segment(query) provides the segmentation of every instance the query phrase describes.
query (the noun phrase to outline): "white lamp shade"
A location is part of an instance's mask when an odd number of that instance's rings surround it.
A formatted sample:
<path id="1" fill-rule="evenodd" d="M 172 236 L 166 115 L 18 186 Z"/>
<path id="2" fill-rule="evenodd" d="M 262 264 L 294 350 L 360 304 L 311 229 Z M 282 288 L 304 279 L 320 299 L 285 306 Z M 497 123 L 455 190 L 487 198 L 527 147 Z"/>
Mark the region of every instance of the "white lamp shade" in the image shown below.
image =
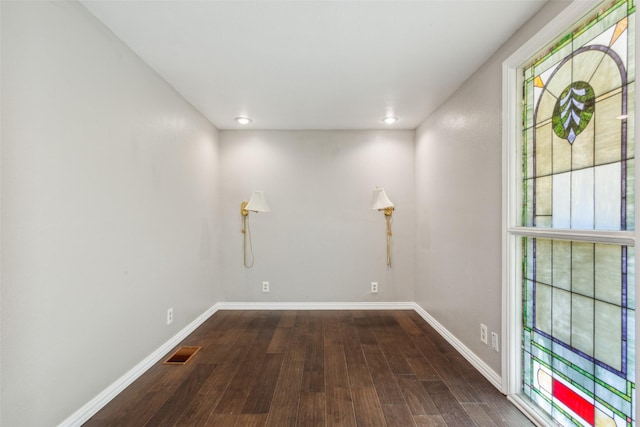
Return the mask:
<path id="1" fill-rule="evenodd" d="M 377 188 L 373 190 L 373 194 L 372 198 L 371 207 L 372 210 L 379 210 L 392 207 L 394 206 L 387 196 L 383 188 Z"/>
<path id="2" fill-rule="evenodd" d="M 263 191 L 254 191 L 248 203 L 245 208 L 246 210 L 256 212 L 270 212 L 270 209 L 268 205 Z"/>

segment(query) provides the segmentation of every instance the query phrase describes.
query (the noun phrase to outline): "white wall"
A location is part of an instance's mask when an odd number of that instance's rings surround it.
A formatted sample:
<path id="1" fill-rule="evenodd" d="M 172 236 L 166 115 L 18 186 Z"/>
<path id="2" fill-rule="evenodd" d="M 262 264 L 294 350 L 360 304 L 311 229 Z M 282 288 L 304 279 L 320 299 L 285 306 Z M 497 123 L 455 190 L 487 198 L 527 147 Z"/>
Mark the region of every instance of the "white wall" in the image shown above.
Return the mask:
<path id="1" fill-rule="evenodd" d="M 1 303 L 2 377 L 2 426 L 48 426 L 61 422 L 219 300 L 219 266 L 218 131 L 130 51 L 79 4 L 67 2 L 2 2 L 2 219 L 2 286 Z M 166 308 L 173 306 L 176 320 L 168 327 L 165 322 Z"/>
<path id="2" fill-rule="evenodd" d="M 486 324 L 490 331 L 501 332 L 501 233 L 502 221 L 501 192 L 502 62 L 570 2 L 558 1 L 549 3 L 504 45 L 482 66 L 433 114 L 416 131 L 416 203 L 419 214 L 417 218 L 416 277 L 416 302 L 500 375 L 501 369 L 501 355 L 479 341 L 480 323 Z"/>
<path id="3" fill-rule="evenodd" d="M 237 302 L 366 302 L 413 301 L 414 277 L 415 220 L 413 154 L 414 131 L 221 131 L 221 180 L 223 229 L 222 234 L 222 284 L 225 300 Z M 250 214 L 255 260 L 253 269 L 243 267 L 240 203 L 249 199 L 253 190 L 264 190 L 272 211 L 268 213 Z M 392 269 L 386 268 L 386 243 L 384 214 L 369 209 L 374 186 L 383 187 L 395 206 L 392 243 Z M 261 292 L 261 281 L 270 281 L 271 291 L 266 294 Z M 379 281 L 379 294 L 370 294 L 371 281 Z"/>

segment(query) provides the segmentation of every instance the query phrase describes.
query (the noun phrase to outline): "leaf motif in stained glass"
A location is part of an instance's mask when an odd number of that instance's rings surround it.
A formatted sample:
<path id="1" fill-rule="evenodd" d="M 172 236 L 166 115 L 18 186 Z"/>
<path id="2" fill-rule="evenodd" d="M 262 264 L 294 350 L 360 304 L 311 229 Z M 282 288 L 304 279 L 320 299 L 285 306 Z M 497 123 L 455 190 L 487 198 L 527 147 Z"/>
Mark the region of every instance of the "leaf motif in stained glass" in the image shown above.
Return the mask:
<path id="1" fill-rule="evenodd" d="M 572 83 L 564 89 L 557 101 L 554 108 L 552 121 L 555 134 L 572 144 L 576 138 L 586 127 L 589 123 L 594 113 L 595 101 L 595 97 L 593 89 L 589 83 L 582 81 L 578 81 Z"/>

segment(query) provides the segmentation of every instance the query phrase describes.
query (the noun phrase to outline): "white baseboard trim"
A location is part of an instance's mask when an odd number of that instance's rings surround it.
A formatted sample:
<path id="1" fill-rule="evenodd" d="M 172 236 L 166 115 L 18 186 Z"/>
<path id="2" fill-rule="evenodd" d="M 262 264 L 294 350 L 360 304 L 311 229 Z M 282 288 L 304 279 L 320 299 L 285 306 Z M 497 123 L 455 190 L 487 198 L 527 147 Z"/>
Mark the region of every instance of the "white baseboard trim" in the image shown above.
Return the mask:
<path id="1" fill-rule="evenodd" d="M 111 401 L 115 397 L 161 359 L 174 347 L 189 335 L 215 313 L 219 310 L 219 304 L 215 304 L 183 329 L 171 338 L 160 347 L 130 370 L 57 426 L 62 427 L 73 427 L 80 426 L 88 420 Z"/>
<path id="2" fill-rule="evenodd" d="M 219 302 L 210 308 L 134 367 L 61 423 L 58 427 L 79 427 L 88 420 L 170 351 L 174 347 L 219 310 L 414 310 L 439 333 L 488 380 L 501 391 L 501 377 L 415 302 L 326 302 L 320 303 L 298 302 Z"/>
<path id="3" fill-rule="evenodd" d="M 219 310 L 413 310 L 416 304 L 412 302 L 221 302 L 217 304 Z"/>
<path id="4" fill-rule="evenodd" d="M 501 392 L 504 393 L 502 389 L 502 381 L 501 376 L 497 373 L 482 360 L 459 340 L 434 318 L 417 304 L 413 303 L 414 310 L 441 335 L 468 361 L 490 382 Z"/>

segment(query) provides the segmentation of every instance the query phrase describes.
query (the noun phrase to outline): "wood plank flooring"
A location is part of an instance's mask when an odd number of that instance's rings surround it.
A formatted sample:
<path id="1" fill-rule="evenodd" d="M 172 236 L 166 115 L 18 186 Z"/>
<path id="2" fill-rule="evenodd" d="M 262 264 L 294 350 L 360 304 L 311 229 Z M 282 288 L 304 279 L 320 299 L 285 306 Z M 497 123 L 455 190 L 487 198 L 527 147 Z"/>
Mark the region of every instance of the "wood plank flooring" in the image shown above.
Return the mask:
<path id="1" fill-rule="evenodd" d="M 187 365 L 155 365 L 86 423 L 86 427 L 129 426 L 273 426 L 277 427 L 352 426 L 452 426 L 533 426 L 522 414 L 414 311 L 219 311 L 180 344 L 203 347 Z"/>

